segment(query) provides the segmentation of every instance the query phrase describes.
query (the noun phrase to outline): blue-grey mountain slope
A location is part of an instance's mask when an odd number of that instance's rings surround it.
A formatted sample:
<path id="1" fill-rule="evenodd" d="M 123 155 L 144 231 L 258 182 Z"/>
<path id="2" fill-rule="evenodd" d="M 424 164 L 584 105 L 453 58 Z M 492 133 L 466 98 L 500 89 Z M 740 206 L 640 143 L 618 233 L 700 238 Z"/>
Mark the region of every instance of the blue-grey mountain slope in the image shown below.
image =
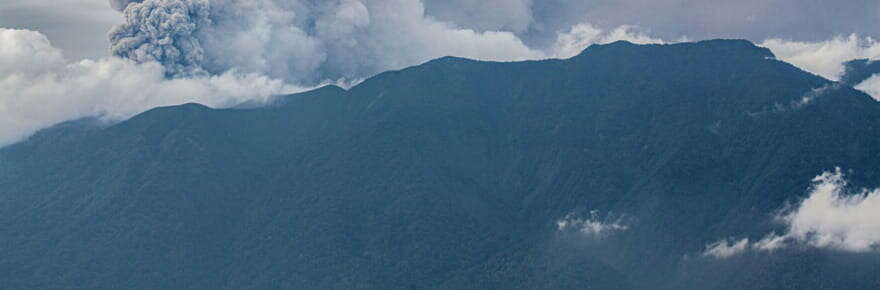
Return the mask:
<path id="1" fill-rule="evenodd" d="M 880 255 L 803 248 L 717 259 L 700 256 L 706 245 L 728 236 L 757 237 L 777 228 L 772 214 L 805 196 L 812 177 L 837 167 L 848 169 L 853 185 L 875 187 L 880 181 L 880 104 L 845 84 L 834 83 L 775 59 L 770 52 L 745 41 L 717 40 L 695 43 L 641 46 L 623 42 L 593 46 L 572 59 L 505 63 L 482 62 L 450 57 L 375 76 L 348 90 L 332 86 L 283 97 L 270 107 L 243 109 L 213 109 L 194 104 L 155 109 L 106 128 L 82 120 L 46 130 L 24 142 L 0 150 L 0 282 L 5 289 L 587 289 L 873 289 L 880 286 Z M 622 228 L 599 235 L 560 229 L 557 222 L 568 217 L 591 218 L 591 212 L 607 223 L 619 223 Z"/>

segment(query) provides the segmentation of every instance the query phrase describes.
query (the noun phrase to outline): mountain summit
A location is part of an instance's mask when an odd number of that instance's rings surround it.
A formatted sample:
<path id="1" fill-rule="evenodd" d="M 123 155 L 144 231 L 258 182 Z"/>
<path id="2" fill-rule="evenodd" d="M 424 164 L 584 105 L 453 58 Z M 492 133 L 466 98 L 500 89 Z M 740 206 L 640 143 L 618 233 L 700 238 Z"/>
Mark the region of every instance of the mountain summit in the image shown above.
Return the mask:
<path id="1" fill-rule="evenodd" d="M 279 98 L 273 105 L 259 108 L 215 109 L 196 104 L 157 108 L 112 126 L 99 127 L 87 122 L 71 123 L 43 131 L 24 142 L 0 149 L 0 234 L 0 281 L 5 289 L 85 288 L 156 289 L 769 289 L 876 288 L 880 283 L 880 255 L 817 249 L 789 249 L 717 259 L 701 255 L 708 245 L 728 236 L 757 237 L 779 229 L 773 214 L 807 196 L 813 177 L 840 166 L 854 186 L 877 187 L 880 177 L 880 105 L 868 96 L 844 84 L 831 82 L 775 59 L 770 51 L 741 40 L 713 40 L 669 45 L 636 45 L 624 42 L 593 46 L 571 59 L 503 63 L 443 58 L 410 68 L 382 73 L 348 90 L 332 86 Z"/>

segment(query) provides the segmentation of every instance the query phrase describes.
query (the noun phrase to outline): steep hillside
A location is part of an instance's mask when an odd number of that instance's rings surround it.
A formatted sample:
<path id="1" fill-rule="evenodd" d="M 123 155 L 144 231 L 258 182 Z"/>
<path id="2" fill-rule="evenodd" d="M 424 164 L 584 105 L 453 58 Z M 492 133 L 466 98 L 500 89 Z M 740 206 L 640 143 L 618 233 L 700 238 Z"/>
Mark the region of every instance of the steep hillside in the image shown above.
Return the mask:
<path id="1" fill-rule="evenodd" d="M 348 90 L 332 86 L 280 98 L 269 107 L 245 109 L 213 109 L 194 104 L 155 109 L 106 128 L 86 120 L 46 130 L 24 142 L 0 150 L 0 237 L 0 278 L 6 289 L 75 288 L 164 289 L 245 289 L 254 288 L 333 289 L 773 289 L 870 288 L 880 285 L 880 254 L 852 254 L 812 249 L 795 249 L 718 260 L 700 256 L 706 245 L 729 236 L 757 236 L 779 227 L 772 220 L 773 213 L 805 196 L 812 177 L 839 166 L 849 171 L 854 185 L 876 187 L 880 180 L 880 105 L 868 96 L 845 85 L 834 83 L 775 59 L 769 50 L 738 40 L 643 46 L 622 42 L 593 46 L 572 59 L 505 63 L 484 62 L 448 57 L 403 70 L 382 73 Z M 617 226 L 592 234 L 559 226 L 586 220 Z"/>

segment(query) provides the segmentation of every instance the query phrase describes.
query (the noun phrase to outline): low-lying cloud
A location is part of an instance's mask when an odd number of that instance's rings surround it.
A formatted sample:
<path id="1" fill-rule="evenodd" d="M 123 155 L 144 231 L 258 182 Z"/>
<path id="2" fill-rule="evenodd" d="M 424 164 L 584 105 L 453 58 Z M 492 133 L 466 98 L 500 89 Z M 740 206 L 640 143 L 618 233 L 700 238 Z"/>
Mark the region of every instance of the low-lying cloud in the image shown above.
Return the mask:
<path id="1" fill-rule="evenodd" d="M 844 62 L 856 59 L 880 59 L 880 43 L 872 38 L 853 34 L 846 37 L 839 36 L 826 41 L 810 42 L 789 41 L 781 39 L 771 39 L 764 41 L 759 45 L 770 48 L 777 57 L 800 68 L 831 80 L 839 80 L 845 71 Z"/>
<path id="2" fill-rule="evenodd" d="M 140 64 L 121 58 L 111 57 L 94 60 L 68 61 L 60 50 L 54 47 L 44 35 L 34 31 L 6 29 L 0 28 L 0 146 L 15 142 L 30 135 L 37 130 L 65 121 L 86 117 L 100 117 L 111 121 L 124 119 L 154 107 L 192 102 L 218 107 L 231 106 L 248 100 L 264 101 L 273 95 L 298 91 L 302 89 L 262 75 L 230 71 L 217 75 L 172 79 L 165 78 L 165 68 L 154 61 Z"/>
<path id="3" fill-rule="evenodd" d="M 799 246 L 854 252 L 866 252 L 880 250 L 880 189 L 850 189 L 841 170 L 837 168 L 834 172 L 826 172 L 814 178 L 809 196 L 792 209 L 778 216 L 777 219 L 785 225 L 786 229 L 782 234 L 771 233 L 752 243 L 747 239 L 731 242 L 724 240 L 708 245 L 702 255 L 718 258 L 726 258 L 749 250 L 760 251 L 772 251 L 784 248 Z"/>
<path id="4" fill-rule="evenodd" d="M 845 62 L 856 59 L 880 60 L 880 42 L 870 37 L 862 37 L 856 34 L 852 34 L 848 36 L 838 36 L 826 41 L 808 42 L 791 41 L 782 39 L 768 39 L 759 44 L 772 50 L 778 59 L 788 62 L 804 70 L 834 81 L 839 81 L 845 72 Z M 880 84 L 876 80 L 871 82 L 867 80 L 854 86 L 870 95 L 875 99 L 880 100 Z"/>

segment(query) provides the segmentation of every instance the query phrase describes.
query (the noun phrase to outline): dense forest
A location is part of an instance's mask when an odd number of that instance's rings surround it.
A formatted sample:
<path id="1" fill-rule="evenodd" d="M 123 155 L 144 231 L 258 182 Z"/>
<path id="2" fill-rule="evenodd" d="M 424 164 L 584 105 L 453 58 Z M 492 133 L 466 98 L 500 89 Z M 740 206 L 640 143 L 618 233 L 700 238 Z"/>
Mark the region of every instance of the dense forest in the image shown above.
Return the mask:
<path id="1" fill-rule="evenodd" d="M 840 166 L 853 186 L 872 188 L 880 185 L 880 103 L 844 83 L 831 82 L 776 59 L 770 51 L 742 40 L 715 40 L 667 45 L 636 45 L 625 42 L 595 45 L 571 59 L 500 63 L 445 57 L 402 70 L 381 73 L 349 89 L 329 86 L 303 93 L 277 97 L 269 106 L 214 109 L 197 104 L 157 108 L 115 125 L 89 119 L 65 123 L 43 131 L 21 143 L 0 149 L 0 289 L 80 288 L 85 289 L 813 289 L 880 289 L 880 254 L 797 247 L 770 252 L 749 252 L 724 259 L 701 255 L 709 244 L 728 237 L 761 238 L 765 233 L 781 230 L 773 214 L 807 196 L 813 177 Z"/>

